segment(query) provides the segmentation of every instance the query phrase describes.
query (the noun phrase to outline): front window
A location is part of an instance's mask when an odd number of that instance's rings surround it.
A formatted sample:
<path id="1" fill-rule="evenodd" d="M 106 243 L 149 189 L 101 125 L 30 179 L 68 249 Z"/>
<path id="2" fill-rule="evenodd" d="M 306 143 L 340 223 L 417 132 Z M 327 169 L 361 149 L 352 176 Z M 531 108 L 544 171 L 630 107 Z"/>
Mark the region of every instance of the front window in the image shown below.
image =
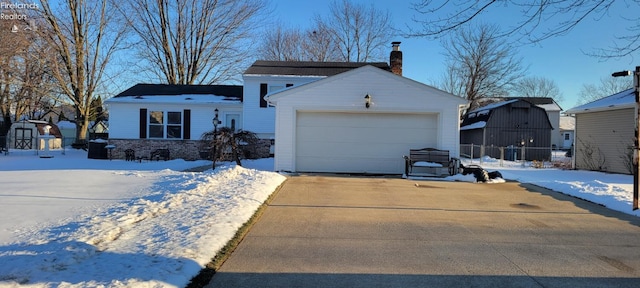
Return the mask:
<path id="1" fill-rule="evenodd" d="M 182 138 L 182 113 L 180 112 L 167 112 L 167 138 L 171 138 L 178 139 Z"/>
<path id="2" fill-rule="evenodd" d="M 149 111 L 149 138 L 170 139 L 182 139 L 182 112 Z"/>

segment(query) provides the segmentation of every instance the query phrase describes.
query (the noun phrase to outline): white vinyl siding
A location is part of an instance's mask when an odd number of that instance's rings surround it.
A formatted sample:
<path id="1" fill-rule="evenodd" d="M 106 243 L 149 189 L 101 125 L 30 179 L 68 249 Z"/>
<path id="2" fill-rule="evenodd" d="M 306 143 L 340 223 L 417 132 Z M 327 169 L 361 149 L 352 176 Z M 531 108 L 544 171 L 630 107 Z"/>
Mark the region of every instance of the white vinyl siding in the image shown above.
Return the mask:
<path id="1" fill-rule="evenodd" d="M 178 105 L 162 104 L 128 103 L 110 103 L 108 107 L 110 116 L 109 127 L 109 138 L 114 139 L 140 139 L 140 126 L 139 117 L 140 109 L 144 107 L 148 111 L 183 111 L 187 109 L 191 111 L 191 120 L 190 124 L 191 128 L 190 135 L 190 139 L 195 140 L 199 139 L 203 133 L 213 130 L 212 119 L 213 119 L 214 109 L 218 108 L 220 115 L 224 115 L 228 113 L 242 115 L 242 104 L 226 104 L 213 103 L 205 105 L 187 105 L 176 107 Z M 243 129 L 242 124 L 242 120 L 236 124 L 236 129 Z M 181 136 L 184 137 L 184 130 Z"/>
<path id="2" fill-rule="evenodd" d="M 625 154 L 628 148 L 633 146 L 633 139 L 635 131 L 634 120 L 634 109 L 622 109 L 609 111 L 585 113 L 576 114 L 575 142 L 576 168 L 586 170 L 596 170 L 608 172 L 630 174 L 630 172 L 625 165 Z M 589 150 L 593 151 L 589 156 Z"/>
<path id="3" fill-rule="evenodd" d="M 286 87 L 287 84 L 293 84 L 294 87 L 321 79 L 323 77 L 311 76 L 307 77 L 303 76 L 293 76 L 289 77 L 283 76 L 255 75 L 243 75 L 244 84 L 243 97 L 243 121 L 244 129 L 256 133 L 262 138 L 273 138 L 275 131 L 275 110 L 273 107 L 269 108 L 261 108 L 259 99 L 260 91 L 260 84 L 265 83 L 272 86 Z"/>

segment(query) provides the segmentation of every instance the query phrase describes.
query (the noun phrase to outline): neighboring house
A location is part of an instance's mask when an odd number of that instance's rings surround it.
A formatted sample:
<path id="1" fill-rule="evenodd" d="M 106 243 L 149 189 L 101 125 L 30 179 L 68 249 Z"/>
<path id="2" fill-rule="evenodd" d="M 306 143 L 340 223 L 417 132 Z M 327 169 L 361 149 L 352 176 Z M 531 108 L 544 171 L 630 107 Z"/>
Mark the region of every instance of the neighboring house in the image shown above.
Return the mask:
<path id="1" fill-rule="evenodd" d="M 403 174 L 404 170 L 404 156 L 413 148 L 436 148 L 450 151 L 452 157 L 457 157 L 459 149 L 459 117 L 461 109 L 467 106 L 467 101 L 462 98 L 376 67 L 369 65 L 268 95 L 268 103 L 275 105 L 275 171 Z"/>
<path id="2" fill-rule="evenodd" d="M 560 118 L 559 130 L 560 138 L 556 145 L 559 149 L 566 150 L 570 149 L 574 142 L 575 118 L 571 116 L 562 115 Z"/>
<path id="3" fill-rule="evenodd" d="M 546 110 L 528 101 L 521 99 L 514 99 L 506 101 L 493 103 L 466 113 L 461 124 L 460 132 L 461 144 L 470 144 L 481 145 L 485 147 L 484 155 L 496 158 L 502 157 L 499 147 L 508 147 L 503 152 L 505 158 L 510 160 L 521 159 L 521 147 L 525 147 L 525 160 L 551 160 L 551 135 L 552 127 Z M 479 157 L 482 152 L 474 148 L 473 157 Z M 470 150 L 464 154 L 471 154 Z"/>
<path id="4" fill-rule="evenodd" d="M 144 156 L 149 157 L 150 153 L 156 149 L 169 149 L 172 158 L 180 158 L 188 160 L 199 159 L 201 150 L 208 149 L 200 140 L 202 134 L 213 129 L 214 110 L 218 109 L 219 126 L 233 127 L 237 130 L 243 128 L 242 117 L 242 95 L 243 87 L 235 85 L 175 85 L 153 84 L 138 84 L 105 101 L 110 113 L 109 128 L 109 143 L 117 146 L 113 152 L 113 158 L 124 158 L 124 149 L 134 149 L 137 157 Z"/>
<path id="5" fill-rule="evenodd" d="M 634 89 L 632 88 L 586 104 L 569 109 L 565 113 L 575 115 L 574 165 L 576 169 L 628 174 L 632 174 L 632 161 L 635 127 L 635 100 Z"/>

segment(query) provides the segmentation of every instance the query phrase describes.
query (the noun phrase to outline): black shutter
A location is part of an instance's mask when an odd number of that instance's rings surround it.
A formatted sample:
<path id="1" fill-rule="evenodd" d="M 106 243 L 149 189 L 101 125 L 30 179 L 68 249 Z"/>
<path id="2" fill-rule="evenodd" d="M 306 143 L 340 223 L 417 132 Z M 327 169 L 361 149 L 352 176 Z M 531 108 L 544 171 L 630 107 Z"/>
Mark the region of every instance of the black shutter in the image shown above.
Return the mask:
<path id="1" fill-rule="evenodd" d="M 140 131 L 139 135 L 141 139 L 146 139 L 147 137 L 147 109 L 143 108 L 141 108 L 140 111 L 140 127 L 139 131 Z"/>
<path id="2" fill-rule="evenodd" d="M 185 140 L 189 140 L 190 138 L 190 122 L 191 114 L 189 109 L 185 109 L 183 115 L 183 139 Z"/>
<path id="3" fill-rule="evenodd" d="M 266 83 L 261 83 L 260 86 L 260 107 L 264 108 L 268 106 L 267 103 L 267 102 L 264 98 L 264 97 L 267 93 L 267 87 L 268 87 Z"/>

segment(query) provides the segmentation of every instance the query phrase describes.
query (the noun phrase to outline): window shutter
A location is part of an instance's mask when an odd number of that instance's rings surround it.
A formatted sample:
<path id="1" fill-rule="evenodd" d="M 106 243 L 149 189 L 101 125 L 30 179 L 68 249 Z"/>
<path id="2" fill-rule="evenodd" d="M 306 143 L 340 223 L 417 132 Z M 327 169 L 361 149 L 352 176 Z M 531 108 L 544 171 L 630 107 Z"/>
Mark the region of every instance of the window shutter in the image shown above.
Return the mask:
<path id="1" fill-rule="evenodd" d="M 267 102 L 264 98 L 265 95 L 267 95 L 268 88 L 267 83 L 261 83 L 260 86 L 260 107 L 263 108 L 268 107 Z"/>
<path id="2" fill-rule="evenodd" d="M 147 137 L 147 109 L 143 108 L 141 108 L 140 111 L 139 121 L 140 123 L 139 132 L 139 137 L 142 139 L 146 139 Z"/>
<path id="3" fill-rule="evenodd" d="M 189 140 L 190 138 L 190 129 L 191 131 L 190 122 L 191 116 L 190 109 L 185 109 L 183 115 L 183 139 L 185 140 Z"/>

